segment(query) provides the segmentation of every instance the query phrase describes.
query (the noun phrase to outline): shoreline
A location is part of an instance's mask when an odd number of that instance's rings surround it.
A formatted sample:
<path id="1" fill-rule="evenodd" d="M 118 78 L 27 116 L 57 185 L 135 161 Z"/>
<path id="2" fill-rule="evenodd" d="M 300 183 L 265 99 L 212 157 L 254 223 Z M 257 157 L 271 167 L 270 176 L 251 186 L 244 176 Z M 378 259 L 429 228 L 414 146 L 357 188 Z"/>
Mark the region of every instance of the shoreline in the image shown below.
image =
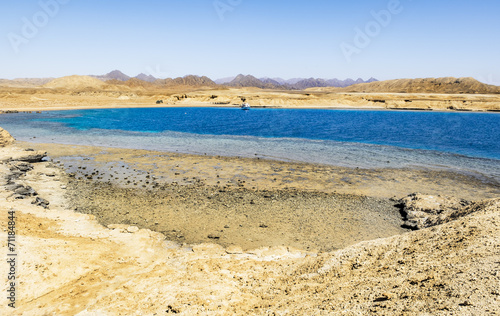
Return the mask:
<path id="1" fill-rule="evenodd" d="M 160 105 L 145 103 L 124 104 L 124 105 L 117 104 L 81 106 L 31 107 L 3 107 L 0 111 L 0 115 L 13 113 L 17 112 L 22 113 L 29 113 L 59 111 L 82 110 L 109 109 L 122 109 L 145 108 L 221 108 L 239 108 L 239 105 L 203 104 L 194 102 L 194 103 L 175 104 L 167 105 L 164 104 Z M 252 108 L 259 109 L 272 109 L 323 110 L 343 110 L 364 111 L 405 111 L 445 113 L 499 113 L 500 109 L 454 109 L 432 108 L 405 108 L 366 106 L 324 105 L 325 106 L 313 105 L 309 106 L 305 105 L 251 105 Z"/>
<path id="2" fill-rule="evenodd" d="M 47 151 L 54 161 L 71 166 L 69 173 L 82 172 L 75 165 L 86 165 L 84 170 L 112 167 L 114 162 L 125 163 L 135 166 L 135 171 L 146 172 L 151 166 L 160 172 L 167 183 L 183 183 L 182 179 L 186 178 L 202 180 L 210 185 L 215 185 L 222 181 L 240 186 L 237 179 L 247 178 L 244 187 L 263 190 L 270 188 L 277 189 L 286 189 L 290 188 L 344 194 L 356 194 L 374 197 L 393 198 L 417 192 L 455 196 L 471 200 L 492 198 L 500 194 L 500 182 L 485 175 L 474 172 L 427 166 L 375 168 L 346 167 L 338 165 L 286 160 L 267 157 L 252 157 L 213 155 L 142 149 L 51 143 L 28 142 L 17 142 L 23 146 Z M 226 177 L 220 174 L 221 165 L 228 165 L 229 170 L 225 171 Z M 165 161 L 157 159 L 165 156 Z M 249 185 L 252 180 L 257 183 Z M 181 172 L 178 168 L 184 168 Z M 267 179 L 262 174 L 266 174 Z"/>

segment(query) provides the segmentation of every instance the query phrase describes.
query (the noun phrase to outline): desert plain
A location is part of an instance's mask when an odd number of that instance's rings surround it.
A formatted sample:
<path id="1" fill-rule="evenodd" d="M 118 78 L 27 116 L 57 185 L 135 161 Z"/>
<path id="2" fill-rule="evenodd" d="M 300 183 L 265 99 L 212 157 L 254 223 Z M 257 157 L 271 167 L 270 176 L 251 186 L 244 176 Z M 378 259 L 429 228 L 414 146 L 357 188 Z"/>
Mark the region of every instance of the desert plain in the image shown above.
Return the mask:
<path id="1" fill-rule="evenodd" d="M 353 108 L 411 110 L 474 111 L 500 111 L 500 87 L 484 84 L 472 78 L 450 78 L 404 79 L 358 84 L 343 88 L 333 87 L 319 87 L 302 90 L 280 89 L 264 89 L 252 86 L 233 86 L 217 85 L 206 77 L 187 76 L 173 82 L 158 80 L 154 84 L 133 78 L 126 81 L 112 80 L 104 81 L 88 76 L 70 76 L 50 80 L 34 79 L 0 80 L 0 110 L 36 111 L 74 109 L 122 107 L 187 106 L 239 106 L 243 102 L 249 102 L 253 107 L 322 108 Z"/>

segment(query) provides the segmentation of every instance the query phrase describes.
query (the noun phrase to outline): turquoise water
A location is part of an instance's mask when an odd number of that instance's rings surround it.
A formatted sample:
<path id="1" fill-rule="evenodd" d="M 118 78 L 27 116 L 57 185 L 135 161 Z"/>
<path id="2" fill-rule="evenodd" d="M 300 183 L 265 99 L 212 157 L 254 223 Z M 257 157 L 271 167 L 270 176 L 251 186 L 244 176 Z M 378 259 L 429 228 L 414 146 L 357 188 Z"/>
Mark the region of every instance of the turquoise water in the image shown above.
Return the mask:
<path id="1" fill-rule="evenodd" d="M 12 114 L 0 116 L 0 125 L 10 131 L 17 139 L 42 142 L 51 142 L 173 151 L 202 154 L 273 158 L 277 159 L 321 163 L 353 167 L 429 167 L 453 169 L 500 179 L 500 113 L 465 113 L 441 112 L 341 110 L 267 109 L 255 109 L 244 111 L 234 108 L 142 108 L 138 109 L 113 109 L 56 111 L 39 114 Z"/>

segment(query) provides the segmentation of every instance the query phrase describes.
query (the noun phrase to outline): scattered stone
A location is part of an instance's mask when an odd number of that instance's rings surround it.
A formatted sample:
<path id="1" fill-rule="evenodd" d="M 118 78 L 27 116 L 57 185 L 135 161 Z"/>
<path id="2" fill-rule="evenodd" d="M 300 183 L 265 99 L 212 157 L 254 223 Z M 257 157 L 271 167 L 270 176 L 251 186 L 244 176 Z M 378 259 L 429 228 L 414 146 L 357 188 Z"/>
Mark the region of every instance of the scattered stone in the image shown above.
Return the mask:
<path id="1" fill-rule="evenodd" d="M 168 314 L 171 314 L 169 313 L 175 314 L 180 313 L 180 310 L 177 308 L 173 307 L 170 305 L 168 305 L 166 311 L 164 311 Z M 157 101 L 157 104 L 161 102 Z"/>
<path id="2" fill-rule="evenodd" d="M 8 191 L 14 191 L 18 189 L 19 188 L 23 187 L 22 185 L 15 183 L 11 183 L 13 184 L 9 184 L 5 186 L 5 189 Z"/>
<path id="3" fill-rule="evenodd" d="M 385 294 L 381 295 L 381 296 L 374 299 L 374 302 L 382 302 L 390 300 L 390 296 L 388 294 Z"/>
<path id="4" fill-rule="evenodd" d="M 130 233 L 135 233 L 139 231 L 139 228 L 136 226 L 129 226 L 128 228 L 127 226 L 127 231 Z"/>
<path id="5" fill-rule="evenodd" d="M 26 187 L 22 186 L 14 190 L 14 194 L 15 193 L 22 196 L 32 196 L 36 195 L 36 194 L 35 190 L 28 186 L 29 187 Z"/>
<path id="6" fill-rule="evenodd" d="M 29 171 L 33 169 L 33 165 L 29 163 L 25 162 L 15 162 L 11 164 L 11 166 L 10 170 L 13 171 L 20 171 L 24 173 Z"/>
<path id="7" fill-rule="evenodd" d="M 210 234 L 207 236 L 209 239 L 213 239 L 216 240 L 220 239 L 220 235 L 216 234 Z"/>
<path id="8" fill-rule="evenodd" d="M 38 197 L 30 204 L 36 204 L 34 205 L 40 206 L 46 209 L 48 209 L 48 204 L 49 206 L 50 202 L 42 198 Z"/>

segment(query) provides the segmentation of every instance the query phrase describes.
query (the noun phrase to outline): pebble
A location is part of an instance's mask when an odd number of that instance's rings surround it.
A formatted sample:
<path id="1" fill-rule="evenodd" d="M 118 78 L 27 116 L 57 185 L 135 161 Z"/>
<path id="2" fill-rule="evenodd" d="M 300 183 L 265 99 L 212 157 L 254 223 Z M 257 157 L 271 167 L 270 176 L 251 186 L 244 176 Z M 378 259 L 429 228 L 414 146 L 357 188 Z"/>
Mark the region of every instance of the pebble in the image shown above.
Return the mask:
<path id="1" fill-rule="evenodd" d="M 135 233 L 139 231 L 139 228 L 136 226 L 131 226 L 127 227 L 127 232 L 131 233 Z"/>

